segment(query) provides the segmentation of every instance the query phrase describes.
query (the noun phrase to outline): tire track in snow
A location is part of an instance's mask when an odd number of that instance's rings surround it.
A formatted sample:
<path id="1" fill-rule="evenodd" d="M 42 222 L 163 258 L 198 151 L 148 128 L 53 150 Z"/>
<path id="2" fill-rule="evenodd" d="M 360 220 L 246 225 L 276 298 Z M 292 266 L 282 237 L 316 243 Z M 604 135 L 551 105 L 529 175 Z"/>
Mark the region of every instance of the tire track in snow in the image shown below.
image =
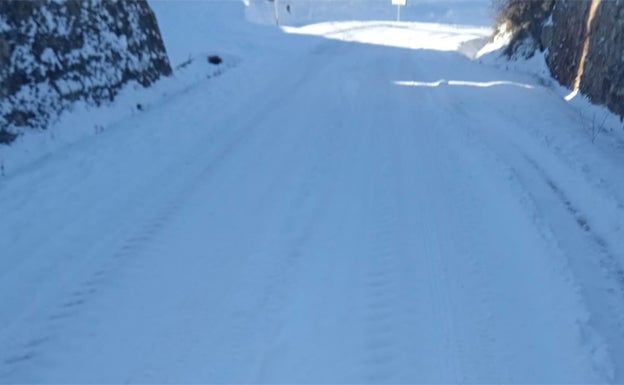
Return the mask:
<path id="1" fill-rule="evenodd" d="M 277 262 L 266 280 L 267 284 L 263 290 L 259 313 L 262 315 L 256 328 L 264 334 L 263 339 L 267 344 L 254 360 L 253 367 L 249 378 L 254 382 L 273 382 L 274 368 L 282 357 L 280 352 L 284 329 L 290 321 L 284 312 L 284 308 L 288 304 L 293 292 L 309 289 L 299 287 L 298 276 L 307 273 L 300 270 L 310 262 L 303 259 L 318 258 L 308 252 L 308 245 L 317 233 L 319 225 L 326 214 L 325 209 L 335 186 L 327 181 L 334 178 L 335 170 L 332 162 L 327 161 L 328 154 L 334 153 L 333 149 L 339 144 L 333 136 L 332 127 L 304 127 L 300 130 L 309 130 L 311 133 L 302 133 L 303 138 L 308 136 L 308 145 L 314 151 L 308 151 L 302 169 L 289 171 L 292 179 L 284 181 L 289 185 L 285 189 L 295 192 L 289 197 L 288 214 L 281 226 L 282 232 L 278 250 L 275 255 L 266 257 Z"/>
<path id="2" fill-rule="evenodd" d="M 408 259 L 414 265 L 404 267 L 411 275 L 405 275 L 405 285 L 419 291 L 417 301 L 418 311 L 415 315 L 416 326 L 413 330 L 407 329 L 406 336 L 414 336 L 413 346 L 406 345 L 408 355 L 423 373 L 409 373 L 415 378 L 419 378 L 425 381 L 465 382 L 463 362 L 464 352 L 461 335 L 456 324 L 457 319 L 456 306 L 452 299 L 455 280 L 465 278 L 451 276 L 446 264 L 450 262 L 445 259 L 452 256 L 445 247 L 447 240 L 439 237 L 448 231 L 440 221 L 447 219 L 445 206 L 440 206 L 440 198 L 437 192 L 443 191 L 453 197 L 450 192 L 445 190 L 448 186 L 440 184 L 439 175 L 446 175 L 447 170 L 442 168 L 445 156 L 449 156 L 442 141 L 436 136 L 438 128 L 433 121 L 425 125 L 417 123 L 422 119 L 417 115 L 431 106 L 429 98 L 424 98 L 419 108 L 414 111 L 400 111 L 404 115 L 399 121 L 414 122 L 414 126 L 407 124 L 398 125 L 399 129 L 386 133 L 394 141 L 395 153 L 401 154 L 402 158 L 394 164 L 402 176 L 401 185 L 396 189 L 404 194 L 401 197 L 405 220 L 404 241 Z"/>
<path id="3" fill-rule="evenodd" d="M 94 267 L 92 273 L 76 287 L 67 291 L 61 298 L 58 304 L 52 308 L 43 327 L 43 333 L 30 339 L 24 343 L 18 343 L 15 349 L 19 353 L 14 353 L 3 360 L 5 368 L 0 371 L 0 378 L 11 375 L 23 365 L 42 355 L 42 350 L 47 342 L 51 341 L 67 319 L 71 317 L 95 295 L 108 277 L 123 265 L 126 260 L 136 257 L 148 247 L 198 186 L 197 181 L 204 180 L 213 169 L 216 161 L 217 165 L 239 142 L 235 141 L 206 166 L 202 168 L 196 176 L 183 175 L 176 181 L 171 181 L 172 186 L 183 186 L 173 193 L 158 214 L 147 220 L 135 231 L 121 241 L 120 245 L 110 253 L 106 252 L 103 261 L 99 263 L 99 267 Z"/>
<path id="4" fill-rule="evenodd" d="M 428 156 L 437 159 L 434 163 L 440 168 L 438 175 L 446 176 L 445 185 L 449 197 L 444 208 L 439 207 L 440 212 L 444 210 L 456 219 L 452 222 L 448 221 L 445 225 L 456 224 L 446 229 L 455 244 L 454 253 L 445 253 L 455 258 L 440 261 L 444 263 L 445 275 L 451 270 L 457 277 L 448 281 L 453 292 L 449 300 L 455 310 L 457 317 L 452 318 L 463 320 L 456 326 L 462 331 L 458 336 L 459 358 L 463 372 L 461 382 L 486 381 L 485 374 L 489 376 L 487 381 L 511 382 L 508 364 L 513 359 L 498 340 L 494 331 L 496 307 L 494 303 L 495 293 L 489 275 L 499 273 L 491 271 L 487 258 L 492 258 L 492 254 L 483 243 L 479 230 L 483 225 L 478 219 L 482 217 L 480 192 L 470 188 L 478 177 L 469 165 L 471 160 L 466 154 L 465 143 L 458 139 L 456 130 L 446 131 L 449 127 L 442 120 L 437 120 L 436 137 L 432 136 L 430 140 L 446 150 Z M 474 350 L 478 345 L 479 353 L 475 355 Z M 439 233 L 445 233 L 441 225 Z M 467 272 L 468 276 L 461 276 Z"/>
<path id="5" fill-rule="evenodd" d="M 396 162 L 397 174 L 401 176 L 399 200 L 402 204 L 403 253 L 408 264 L 401 265 L 401 277 L 410 294 L 407 298 L 417 309 L 406 314 L 413 326 L 406 335 L 413 336 L 412 341 L 402 343 L 403 356 L 407 358 L 402 366 L 409 369 L 409 379 L 418 378 L 424 381 L 463 382 L 509 382 L 506 365 L 507 359 L 493 331 L 493 294 L 489 279 L 484 270 L 484 257 L 489 252 L 481 245 L 478 231 L 481 214 L 474 198 L 472 176 L 462 156 L 462 148 L 455 148 L 452 138 L 448 138 L 443 122 L 436 116 L 425 120 L 427 124 L 406 125 L 393 137 L 400 159 Z M 430 94 L 420 96 L 420 108 L 405 113 L 400 121 L 417 122 L 422 121 L 424 112 L 436 109 Z M 442 372 L 431 368 L 446 368 Z"/>
<path id="6" fill-rule="evenodd" d="M 263 114 L 261 106 L 257 111 L 261 114 L 250 114 L 246 119 L 247 124 L 241 124 L 239 129 L 231 132 L 222 131 L 203 139 L 209 142 L 219 138 L 213 152 L 207 150 L 202 141 L 196 142 L 185 159 L 172 163 L 161 175 L 167 175 L 169 189 L 159 193 L 149 195 L 145 200 L 155 202 L 160 208 L 155 215 L 142 219 L 143 224 L 116 243 L 116 247 L 111 250 L 93 250 L 91 254 L 98 254 L 101 258 L 95 258 L 96 266 L 85 266 L 83 273 L 89 274 L 82 282 L 64 289 L 56 305 L 46 306 L 46 310 L 38 316 L 31 316 L 30 312 L 38 309 L 35 304 L 17 319 L 26 317 L 35 319 L 37 330 L 32 336 L 3 338 L 6 342 L 0 353 L 0 378 L 10 378 L 19 371 L 28 372 L 28 365 L 33 365 L 35 359 L 42 358 L 46 344 L 58 337 L 59 331 L 73 315 L 89 302 L 108 278 L 128 260 L 136 257 L 143 253 L 194 193 L 208 181 L 211 174 L 234 152 L 253 137 L 267 115 Z M 275 93 L 280 98 L 286 98 L 287 93 Z M 11 326 L 2 330 L 3 334 L 10 333 Z M 286 85 L 295 88 L 300 80 Z M 12 327 L 20 327 L 19 323 L 15 321 Z M 265 102 L 270 105 L 273 101 L 269 100 Z"/>
<path id="7" fill-rule="evenodd" d="M 437 234 L 444 230 L 434 222 L 429 222 L 420 224 L 419 233 L 423 235 L 423 247 L 421 257 L 425 263 L 428 306 L 427 312 L 431 317 L 430 323 L 435 329 L 436 336 L 441 349 L 436 358 L 440 360 L 435 367 L 448 369 L 453 382 L 461 382 L 462 369 L 460 365 L 460 349 L 458 345 L 458 336 L 455 325 L 456 315 L 454 313 L 449 291 L 450 281 L 443 263 L 442 242 Z"/>
<path id="8" fill-rule="evenodd" d="M 624 344 L 624 272 L 615 253 L 611 249 L 608 242 L 594 229 L 584 213 L 570 199 L 567 195 L 536 161 L 517 148 L 518 152 L 531 167 L 558 202 L 561 207 L 567 212 L 578 228 L 581 239 L 586 239 L 592 254 L 598 256 L 598 261 L 589 261 L 589 263 L 595 264 L 604 276 L 588 285 L 587 281 L 578 289 L 586 293 L 596 292 L 602 303 L 601 308 L 597 308 L 595 303 L 587 302 L 588 307 L 599 315 L 592 314 L 587 321 L 591 328 L 582 328 L 581 332 L 591 345 L 596 358 L 596 369 L 604 376 L 613 380 L 621 377 L 624 363 L 619 357 L 624 353 L 621 348 Z M 605 357 L 599 346 L 606 343 L 611 357 Z M 613 369 L 608 368 L 607 362 L 613 360 Z M 595 337 L 596 333 L 602 335 L 603 341 Z M 551 230 L 552 236 L 557 237 L 552 228 Z M 607 310 L 608 314 L 600 314 Z M 541 221 L 547 221 L 544 217 Z"/>
<path id="9" fill-rule="evenodd" d="M 607 307 L 601 310 L 596 308 L 580 295 L 583 291 L 593 287 L 595 283 L 586 277 L 576 282 L 578 272 L 574 272 L 574 262 L 569 255 L 571 250 L 567 249 L 565 237 L 561 239 L 560 218 L 552 216 L 558 210 L 548 207 L 548 215 L 543 213 L 545 203 L 551 199 L 547 195 L 555 196 L 555 206 L 559 206 L 570 215 L 578 230 L 585 234 L 580 237 L 592 236 L 591 231 L 585 219 L 563 194 L 561 189 L 546 175 L 544 170 L 511 139 L 497 131 L 490 132 L 486 131 L 492 124 L 479 125 L 478 115 L 473 115 L 465 109 L 462 102 L 450 101 L 444 100 L 450 110 L 463 117 L 467 123 L 459 126 L 463 129 L 458 131 L 477 152 L 489 159 L 497 172 L 506 176 L 516 199 L 525 209 L 531 217 L 537 231 L 549 253 L 556 255 L 557 274 L 575 291 L 573 296 L 584 309 L 589 303 L 589 310 L 603 312 Z M 604 342 L 596 330 L 606 331 L 612 328 L 599 327 L 595 329 L 590 315 L 579 311 L 576 322 L 579 344 L 583 349 L 596 377 L 603 381 L 614 376 L 610 359 L 603 349 L 608 337 Z M 621 312 L 617 312 L 617 329 L 622 330 Z M 597 236 L 592 240 L 599 249 L 604 242 Z M 621 304 L 614 304 L 607 308 L 622 308 Z M 494 108 L 501 116 L 505 116 L 502 109 Z M 460 150 L 461 144 L 457 142 L 456 147 Z M 607 321 L 614 317 L 606 317 Z M 456 139 L 449 137 L 451 142 Z M 598 254 L 604 254 L 604 249 Z M 622 339 L 621 334 L 618 339 Z"/>
<path id="10" fill-rule="evenodd" d="M 375 163 L 374 185 L 369 187 L 374 189 L 371 204 L 371 221 L 367 236 L 370 243 L 369 255 L 366 256 L 369 271 L 367 275 L 365 292 L 366 296 L 366 324 L 365 328 L 367 332 L 365 346 L 364 364 L 367 370 L 367 380 L 371 382 L 391 382 L 397 371 L 397 357 L 399 353 L 397 348 L 398 330 L 397 324 L 400 320 L 398 314 L 397 264 L 396 260 L 398 251 L 397 247 L 399 230 L 398 213 L 394 196 L 395 190 L 395 179 L 391 169 L 394 165 L 391 158 L 392 149 L 382 145 L 385 140 L 378 131 L 379 127 L 368 127 L 375 133 L 370 136 L 374 139 L 372 144 L 377 143 L 380 158 Z"/>
<path id="11" fill-rule="evenodd" d="M 562 189 L 549 177 L 544 169 L 538 165 L 536 161 L 530 158 L 525 154 L 521 152 L 526 162 L 530 164 L 541 177 L 544 182 L 558 199 L 562 205 L 574 219 L 578 226 L 589 238 L 602 255 L 600 265 L 606 270 L 606 274 L 619 284 L 616 290 L 622 299 L 624 299 L 624 272 L 618 262 L 614 252 L 610 249 L 607 241 L 594 229 L 584 213 L 573 203 Z"/>

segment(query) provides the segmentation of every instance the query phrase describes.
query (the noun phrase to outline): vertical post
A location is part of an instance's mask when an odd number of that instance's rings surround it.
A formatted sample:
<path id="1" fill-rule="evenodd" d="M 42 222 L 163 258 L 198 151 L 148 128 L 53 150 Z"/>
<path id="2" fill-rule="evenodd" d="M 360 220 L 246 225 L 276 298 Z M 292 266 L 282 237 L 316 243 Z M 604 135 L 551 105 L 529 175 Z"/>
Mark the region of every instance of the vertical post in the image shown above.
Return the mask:
<path id="1" fill-rule="evenodd" d="M 278 4 L 278 0 L 273 0 L 274 4 L 274 8 L 276 24 L 278 26 L 280 25 L 279 16 Z"/>
<path id="2" fill-rule="evenodd" d="M 400 9 L 401 5 L 397 5 L 397 22 L 401 21 L 400 20 Z"/>

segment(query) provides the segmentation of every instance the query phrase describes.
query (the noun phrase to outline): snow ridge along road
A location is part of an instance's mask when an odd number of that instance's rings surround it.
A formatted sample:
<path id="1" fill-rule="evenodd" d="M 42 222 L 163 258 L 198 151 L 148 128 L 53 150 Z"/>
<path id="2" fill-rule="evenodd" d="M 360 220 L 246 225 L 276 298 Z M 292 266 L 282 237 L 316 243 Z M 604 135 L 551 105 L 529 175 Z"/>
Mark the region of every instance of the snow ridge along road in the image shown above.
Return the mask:
<path id="1" fill-rule="evenodd" d="M 359 383 L 450 382 L 596 383 L 622 380 L 622 243 L 618 215 L 596 215 L 613 209 L 622 214 L 621 195 L 598 184 L 525 128 L 559 122 L 575 127 L 570 108 L 529 78 L 485 67 L 452 50 L 481 32 L 428 25 L 395 26 L 410 47 L 364 43 L 381 39 L 380 23 L 335 24 L 297 31 L 322 34 L 335 39 L 285 34 L 262 54 L 246 56 L 235 69 L 200 84 L 155 110 L 130 118 L 90 141 L 82 142 L 2 182 L 0 186 L 0 242 L 3 252 L 0 262 L 0 381 L 8 383 L 165 382 Z M 416 46 L 415 40 L 437 38 L 446 52 Z M 579 191 L 589 192 L 603 203 L 595 211 Z M 381 24 L 386 33 L 393 23 Z"/>

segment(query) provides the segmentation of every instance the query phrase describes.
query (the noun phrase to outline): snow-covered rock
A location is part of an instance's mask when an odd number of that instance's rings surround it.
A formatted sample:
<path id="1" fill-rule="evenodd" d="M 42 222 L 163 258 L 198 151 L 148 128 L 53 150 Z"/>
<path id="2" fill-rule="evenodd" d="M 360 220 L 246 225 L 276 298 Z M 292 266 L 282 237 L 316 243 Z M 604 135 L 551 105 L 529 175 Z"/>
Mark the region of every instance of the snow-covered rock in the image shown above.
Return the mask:
<path id="1" fill-rule="evenodd" d="M 17 134 L 28 128 L 45 128 L 60 112 L 69 108 L 73 102 L 80 100 L 96 105 L 112 100 L 123 85 L 131 80 L 147 87 L 160 77 L 172 73 L 154 14 L 145 1 L 112 1 L 94 0 L 89 2 L 44 0 L 34 1 L 4 0 L 0 4 L 0 143 L 10 143 Z"/>

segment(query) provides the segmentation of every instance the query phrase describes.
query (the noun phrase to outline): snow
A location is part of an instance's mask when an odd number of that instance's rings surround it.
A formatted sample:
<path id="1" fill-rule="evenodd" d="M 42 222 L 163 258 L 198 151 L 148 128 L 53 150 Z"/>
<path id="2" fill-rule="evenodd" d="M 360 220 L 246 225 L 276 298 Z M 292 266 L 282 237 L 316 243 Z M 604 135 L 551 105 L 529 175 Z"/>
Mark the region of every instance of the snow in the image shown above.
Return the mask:
<path id="1" fill-rule="evenodd" d="M 395 21 L 397 16 L 397 8 L 388 0 L 340 0 L 336 1 L 316 0 L 278 0 L 277 7 L 280 24 L 286 26 L 303 26 L 328 21 Z M 401 8 L 401 20 L 411 22 L 431 22 L 456 25 L 491 26 L 492 22 L 489 17 L 491 1 L 487 0 L 408 0 L 406 6 Z M 262 0 L 244 0 L 248 5 L 245 9 L 245 15 L 246 19 L 255 23 L 275 25 L 275 5 L 272 1 Z"/>
<path id="2" fill-rule="evenodd" d="M 458 51 L 462 43 L 474 40 L 488 38 L 492 31 L 488 28 L 480 28 L 444 25 L 430 23 L 384 22 L 327 22 L 297 28 L 291 27 L 283 27 L 286 32 L 293 33 L 315 35 L 346 41 L 411 49 L 424 49 L 446 51 Z"/>
<path id="3" fill-rule="evenodd" d="M 55 53 L 54 52 L 51 48 L 47 47 L 46 47 L 41 54 L 40 59 L 43 63 L 54 65 L 58 65 L 59 63 Z"/>
<path id="4" fill-rule="evenodd" d="M 252 9 L 238 2 L 152 2 L 176 73 L 147 90 L 129 85 L 113 105 L 88 110 L 78 106 L 47 132 L 21 136 L 13 147 L 0 147 L 5 175 L 0 180 L 0 383 L 418 383 L 587 383 L 622 382 L 624 349 L 624 181 L 619 177 L 624 159 L 624 139 L 614 117 L 606 114 L 603 130 L 593 136 L 588 128 L 601 122 L 604 111 L 579 97 L 567 103 L 561 90 L 538 74 L 519 70 L 538 62 L 516 62 L 510 67 L 493 55 L 470 60 L 461 47 L 485 36 L 487 23 L 470 27 L 475 9 L 446 3 L 458 25 L 449 25 L 446 18 L 408 22 L 342 20 L 341 10 L 333 21 L 328 4 L 313 24 L 277 28 L 246 23 Z M 217 67 L 205 58 L 216 53 L 225 60 Z"/>
<path id="5" fill-rule="evenodd" d="M 0 31 L 3 32 L 7 31 L 10 27 L 9 26 L 6 22 L 2 16 L 0 16 Z"/>

